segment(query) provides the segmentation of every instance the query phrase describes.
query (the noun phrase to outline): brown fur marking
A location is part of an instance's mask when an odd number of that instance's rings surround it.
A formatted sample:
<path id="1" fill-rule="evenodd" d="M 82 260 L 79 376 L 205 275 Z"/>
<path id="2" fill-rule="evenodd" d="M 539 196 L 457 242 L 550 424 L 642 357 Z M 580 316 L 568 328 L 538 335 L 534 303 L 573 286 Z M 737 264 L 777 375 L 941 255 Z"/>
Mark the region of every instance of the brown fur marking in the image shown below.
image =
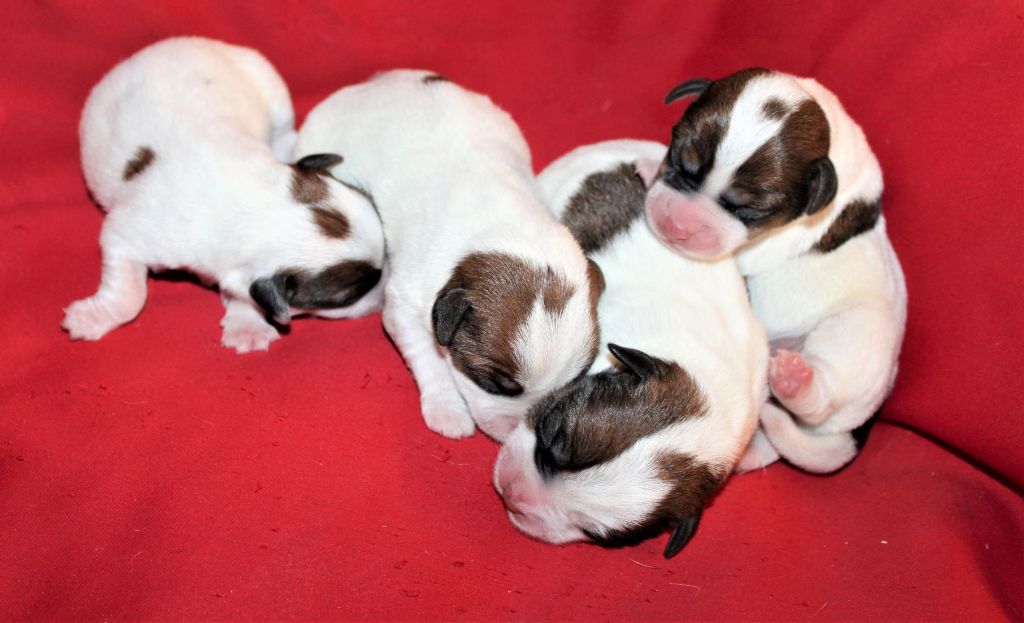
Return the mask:
<path id="1" fill-rule="evenodd" d="M 586 254 L 591 254 L 607 245 L 615 236 L 629 229 L 633 222 L 643 216 L 646 187 L 633 165 L 624 163 L 610 171 L 595 173 L 586 178 L 576 193 L 572 196 L 562 217 L 562 222 L 566 225 Z"/>
<path id="2" fill-rule="evenodd" d="M 839 248 L 847 241 L 874 228 L 881 214 L 882 207 L 880 199 L 872 202 L 861 200 L 855 200 L 848 204 L 836 218 L 822 237 L 811 249 L 817 253 L 828 253 Z"/>
<path id="3" fill-rule="evenodd" d="M 128 181 L 142 173 L 155 159 L 155 153 L 149 146 L 140 146 L 136 151 L 132 159 L 127 162 L 124 168 L 123 175 L 123 180 Z"/>
<path id="4" fill-rule="evenodd" d="M 343 239 L 347 237 L 351 230 L 349 222 L 346 216 L 339 212 L 318 206 L 312 206 L 310 208 L 315 223 L 323 235 L 330 238 Z"/>

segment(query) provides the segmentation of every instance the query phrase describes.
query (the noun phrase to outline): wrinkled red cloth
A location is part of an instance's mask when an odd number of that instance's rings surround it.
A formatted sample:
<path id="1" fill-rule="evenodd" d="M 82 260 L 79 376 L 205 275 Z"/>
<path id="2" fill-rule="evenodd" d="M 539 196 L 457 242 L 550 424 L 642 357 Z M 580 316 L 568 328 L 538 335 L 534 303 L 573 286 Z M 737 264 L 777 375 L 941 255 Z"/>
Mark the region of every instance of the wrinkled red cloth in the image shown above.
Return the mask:
<path id="1" fill-rule="evenodd" d="M 1019 1 L 893 1 L 456 3 L 367 1 L 328 4 L 313 2 L 7 3 L 0 25 L 0 204 L 3 214 L 0 386 L 0 618 L 5 619 L 678 619 L 1011 619 L 1024 618 L 1024 524 L 1021 389 L 1024 293 L 1020 267 L 1024 178 L 1024 8 Z M 221 307 L 216 294 L 187 281 L 153 280 L 148 305 L 137 320 L 95 343 L 73 343 L 58 329 L 63 306 L 96 290 L 101 214 L 89 200 L 79 172 L 76 126 L 87 91 L 117 61 L 157 39 L 180 34 L 204 35 L 258 48 L 273 61 L 292 88 L 300 118 L 322 97 L 377 70 L 405 66 L 428 68 L 491 96 L 520 122 L 540 167 L 576 145 L 623 136 L 666 140 L 681 108 L 661 106 L 663 94 L 680 81 L 760 65 L 816 77 L 836 92 L 867 133 L 884 167 L 888 229 L 906 272 L 910 296 L 908 329 L 897 385 L 864 452 L 851 467 L 832 477 L 814 477 L 782 465 L 733 479 L 707 512 L 697 538 L 674 560 L 661 558 L 664 538 L 616 551 L 583 544 L 555 547 L 528 540 L 509 525 L 489 481 L 497 446 L 480 436 L 456 443 L 429 432 L 421 421 L 415 384 L 374 317 L 353 321 L 302 320 L 267 353 L 240 356 L 219 346 Z"/>

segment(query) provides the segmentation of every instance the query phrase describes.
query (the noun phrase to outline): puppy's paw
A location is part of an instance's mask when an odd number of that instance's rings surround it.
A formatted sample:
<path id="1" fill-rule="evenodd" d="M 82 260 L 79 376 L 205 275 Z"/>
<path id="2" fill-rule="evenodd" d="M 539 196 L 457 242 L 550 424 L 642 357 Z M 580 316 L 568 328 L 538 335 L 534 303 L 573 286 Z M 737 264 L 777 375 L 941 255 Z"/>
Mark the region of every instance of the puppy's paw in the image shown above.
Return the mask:
<path id="1" fill-rule="evenodd" d="M 123 323 L 113 317 L 105 307 L 92 298 L 87 298 L 75 302 L 65 310 L 65 316 L 61 324 L 62 329 L 67 330 L 72 340 L 85 340 L 94 341 L 99 339 L 109 332 Z"/>
<path id="2" fill-rule="evenodd" d="M 763 468 L 775 462 L 780 458 L 777 451 L 768 439 L 763 430 L 759 428 L 755 433 L 741 459 L 733 471 L 737 474 Z"/>
<path id="3" fill-rule="evenodd" d="M 795 398 L 807 391 L 814 379 L 814 370 L 804 360 L 800 354 L 780 349 L 770 360 L 769 369 L 769 374 L 772 391 L 775 396 L 781 400 L 787 400 Z"/>
<path id="4" fill-rule="evenodd" d="M 249 321 L 247 322 L 231 322 L 221 323 L 224 328 L 221 342 L 223 346 L 234 349 L 237 353 L 242 354 L 254 351 L 264 351 L 268 350 L 270 343 L 280 338 L 278 331 L 272 326 L 262 321 Z"/>
<path id="5" fill-rule="evenodd" d="M 464 405 L 460 396 L 454 396 L 457 401 L 423 396 L 421 400 L 421 407 L 424 420 L 429 429 L 446 437 L 454 439 L 466 438 L 474 434 L 475 428 L 475 423 Z"/>

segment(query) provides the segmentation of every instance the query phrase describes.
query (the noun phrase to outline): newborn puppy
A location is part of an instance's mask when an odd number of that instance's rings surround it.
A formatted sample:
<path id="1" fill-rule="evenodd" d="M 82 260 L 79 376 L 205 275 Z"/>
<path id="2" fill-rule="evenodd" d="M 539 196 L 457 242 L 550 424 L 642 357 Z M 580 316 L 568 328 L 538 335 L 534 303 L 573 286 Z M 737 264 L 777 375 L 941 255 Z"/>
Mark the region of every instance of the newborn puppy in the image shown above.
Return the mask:
<path id="1" fill-rule="evenodd" d="M 760 417 L 765 438 L 758 436 L 740 469 L 752 469 L 772 462 L 779 454 L 802 469 L 823 473 L 839 469 L 858 453 L 855 432 L 876 412 L 893 385 L 906 317 L 906 290 L 901 268 L 888 239 L 881 210 L 882 173 L 860 127 L 847 114 L 836 97 L 817 82 L 763 69 L 748 69 L 716 81 L 698 79 L 685 82 L 669 92 L 666 103 L 688 96 L 696 97 L 674 129 L 667 157 L 659 164 L 653 161 L 641 166 L 651 184 L 645 208 L 652 227 L 668 246 L 689 258 L 710 259 L 736 253 L 741 272 L 745 275 L 754 312 L 764 323 L 775 351 L 770 364 L 770 387 L 779 406 L 770 403 Z"/>
<path id="2" fill-rule="evenodd" d="M 379 296 L 362 297 L 377 285 L 383 260 L 383 236 L 369 197 L 332 179 L 326 170 L 342 161 L 337 155 L 321 154 L 286 165 L 295 139 L 293 111 L 285 84 L 269 62 L 256 51 L 201 38 L 173 38 L 151 45 L 116 66 L 92 89 L 79 124 L 84 177 L 93 196 L 106 212 L 100 239 L 104 259 L 99 292 L 68 307 L 62 326 L 73 339 L 95 340 L 137 316 L 146 301 L 147 269 L 186 269 L 219 286 L 224 307 L 222 344 L 242 352 L 267 349 L 279 332 L 264 319 L 264 311 L 280 324 L 287 324 L 292 314 L 310 312 L 327 317 L 360 316 L 379 306 Z"/>
<path id="3" fill-rule="evenodd" d="M 552 393 L 537 405 L 507 439 L 498 458 L 493 479 L 514 525 L 530 536 L 556 544 L 588 538 L 604 543 L 630 543 L 672 527 L 673 532 L 665 551 L 666 558 L 676 554 L 692 536 L 707 501 L 733 469 L 757 425 L 757 412 L 766 399 L 767 342 L 763 329 L 750 310 L 742 280 L 733 261 L 696 262 L 675 255 L 655 238 L 644 221 L 645 185 L 632 163 L 639 159 L 662 159 L 666 148 L 656 143 L 622 140 L 580 147 L 551 164 L 538 179 L 551 206 L 602 270 L 608 286 L 598 305 L 601 331 L 610 353 L 596 360 L 587 375 Z"/>
<path id="4" fill-rule="evenodd" d="M 295 154 L 313 153 L 329 149 L 346 154 L 345 166 L 334 171 L 342 179 L 367 189 L 376 199 L 388 245 L 383 322 L 420 386 L 422 414 L 429 428 L 453 439 L 473 434 L 475 424 L 499 441 L 522 419 L 529 407 L 541 397 L 583 373 L 596 355 L 598 343 L 595 306 L 603 283 L 598 269 L 587 261 L 571 234 L 551 216 L 537 195 L 528 147 L 512 118 L 485 97 L 462 88 L 434 73 L 399 69 L 378 75 L 369 81 L 337 92 L 312 110 L 300 132 Z"/>

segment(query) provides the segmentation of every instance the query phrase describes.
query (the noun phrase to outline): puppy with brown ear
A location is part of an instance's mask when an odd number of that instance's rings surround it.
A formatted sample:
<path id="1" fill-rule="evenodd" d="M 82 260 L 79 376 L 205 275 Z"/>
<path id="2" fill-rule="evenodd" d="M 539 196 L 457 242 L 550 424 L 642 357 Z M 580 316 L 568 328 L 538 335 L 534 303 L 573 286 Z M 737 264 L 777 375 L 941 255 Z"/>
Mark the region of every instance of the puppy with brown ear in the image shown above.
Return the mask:
<path id="1" fill-rule="evenodd" d="M 328 317 L 358 316 L 379 308 L 379 292 L 364 298 L 379 283 L 384 247 L 380 224 L 368 196 L 333 179 L 326 170 L 341 163 L 339 155 L 323 154 L 307 157 L 292 165 L 285 164 L 295 140 L 291 100 L 282 79 L 266 59 L 253 50 L 202 38 L 175 38 L 153 44 L 117 65 L 94 88 L 87 99 L 80 126 L 82 164 L 87 185 L 106 213 L 100 239 L 103 255 L 101 283 L 97 294 L 68 306 L 62 326 L 73 339 L 95 340 L 139 314 L 146 300 L 147 270 L 184 269 L 219 287 L 225 309 L 222 344 L 241 353 L 266 349 L 279 333 L 264 314 L 285 325 L 293 315 L 309 312 Z"/>
<path id="2" fill-rule="evenodd" d="M 714 259 L 735 253 L 748 287 L 753 310 L 764 323 L 774 352 L 769 371 L 774 400 L 762 413 L 762 429 L 740 469 L 752 469 L 773 462 L 779 455 L 811 472 L 834 472 L 858 453 L 857 431 L 878 409 L 893 385 L 905 326 L 907 294 L 900 265 L 888 239 L 881 209 L 882 173 L 863 132 L 832 93 L 815 81 L 762 69 L 748 69 L 715 81 L 700 79 L 685 82 L 671 91 L 665 101 L 696 97 L 674 129 L 666 158 L 642 166 L 651 184 L 645 208 L 652 228 L 669 247 L 692 259 Z"/>
<path id="3" fill-rule="evenodd" d="M 368 82 L 340 90 L 317 106 L 309 115 L 300 132 L 295 153 L 299 155 L 327 150 L 345 153 L 346 163 L 333 173 L 371 192 L 379 209 L 388 245 L 383 321 L 420 388 L 422 414 L 429 428 L 451 438 L 472 435 L 475 425 L 499 441 L 516 426 L 534 402 L 584 372 L 596 355 L 598 342 L 595 306 L 603 284 L 599 270 L 587 261 L 571 234 L 551 216 L 537 195 L 528 146 L 512 118 L 486 98 L 426 71 L 398 70 L 379 74 Z"/>
<path id="4" fill-rule="evenodd" d="M 601 543 L 628 543 L 672 529 L 665 556 L 674 556 L 693 535 L 707 501 L 731 473 L 757 425 L 758 412 L 766 399 L 767 342 L 763 329 L 750 310 L 744 284 L 732 259 L 704 263 L 680 257 L 658 242 L 644 220 L 645 184 L 632 164 L 639 159 L 662 159 L 666 148 L 656 143 L 622 140 L 581 147 L 553 162 L 537 179 L 552 207 L 603 271 L 608 287 L 599 304 L 599 322 L 609 352 L 596 360 L 587 374 L 542 400 L 507 439 L 496 463 L 494 481 L 514 525 L 526 534 L 555 544 L 590 538 Z"/>

